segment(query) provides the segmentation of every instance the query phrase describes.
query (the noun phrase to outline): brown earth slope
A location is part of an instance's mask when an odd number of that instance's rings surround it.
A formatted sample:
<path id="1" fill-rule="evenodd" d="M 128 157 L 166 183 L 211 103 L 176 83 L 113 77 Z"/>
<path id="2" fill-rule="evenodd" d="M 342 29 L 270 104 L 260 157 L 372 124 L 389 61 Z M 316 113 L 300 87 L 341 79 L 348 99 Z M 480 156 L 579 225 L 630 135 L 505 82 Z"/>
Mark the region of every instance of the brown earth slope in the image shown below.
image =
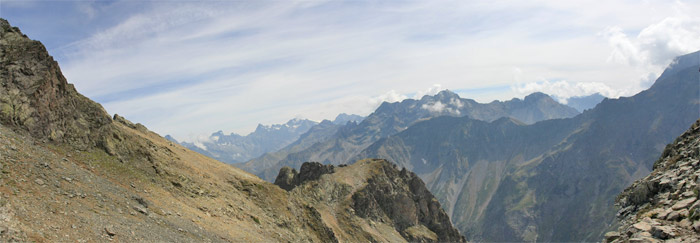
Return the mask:
<path id="1" fill-rule="evenodd" d="M 39 41 L 32 41 L 5 20 L 0 19 L 0 179 L 0 241 L 92 242 L 97 241 L 201 242 L 238 241 L 272 242 L 391 241 L 405 241 L 404 236 L 425 236 L 410 239 L 435 240 L 434 226 L 415 221 L 411 235 L 388 219 L 376 222 L 349 210 L 328 211 L 330 194 L 313 194 L 326 189 L 316 187 L 288 192 L 251 174 L 193 152 L 117 115 L 112 118 L 100 105 L 79 94 L 64 78 L 57 64 Z M 346 173 L 367 174 L 361 170 L 342 169 Z M 442 228 L 457 232 L 448 221 Z M 362 177 L 352 177 L 353 181 L 369 181 Z M 415 200 L 433 200 L 431 196 Z M 351 191 L 343 196 L 352 196 L 356 191 Z M 342 222 L 352 222 L 350 228 Z"/>

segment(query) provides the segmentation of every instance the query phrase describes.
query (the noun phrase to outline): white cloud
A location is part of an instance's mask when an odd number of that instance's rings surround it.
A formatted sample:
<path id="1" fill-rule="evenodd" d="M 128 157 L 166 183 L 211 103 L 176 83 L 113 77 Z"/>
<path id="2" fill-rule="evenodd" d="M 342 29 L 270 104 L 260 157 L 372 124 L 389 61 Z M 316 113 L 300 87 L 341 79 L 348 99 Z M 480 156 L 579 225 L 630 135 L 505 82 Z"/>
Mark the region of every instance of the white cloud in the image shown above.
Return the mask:
<path id="1" fill-rule="evenodd" d="M 450 104 L 458 109 L 463 107 L 464 104 L 463 103 L 461 100 L 454 98 L 453 97 L 450 101 Z"/>
<path id="2" fill-rule="evenodd" d="M 554 96 L 561 102 L 565 104 L 567 103 L 567 99 L 576 96 L 585 96 L 597 93 L 607 97 L 616 98 L 625 92 L 612 89 L 603 83 L 597 82 L 581 82 L 573 83 L 565 80 L 555 81 L 542 80 L 538 82 L 531 82 L 523 84 L 519 86 L 513 86 L 513 89 L 519 94 L 526 95 L 535 92 L 542 92 Z"/>
<path id="3" fill-rule="evenodd" d="M 409 98 L 409 96 L 405 94 L 402 94 L 392 89 L 385 93 L 375 97 L 369 98 L 369 105 L 368 107 L 372 110 L 376 109 L 381 103 L 386 102 L 392 103 L 395 102 L 399 102 Z M 415 94 L 411 98 L 416 100 L 421 99 L 424 95 L 432 96 L 438 93 L 443 90 L 440 84 L 433 84 L 432 86 L 424 90 L 420 90 L 416 92 L 412 92 Z"/>
<path id="4" fill-rule="evenodd" d="M 459 100 L 452 98 L 449 104 L 444 104 L 440 101 L 437 101 L 433 103 L 423 104 L 420 108 L 427 110 L 432 113 L 451 113 L 457 115 L 461 113 L 458 109 L 463 105 Z"/>
<path id="5" fill-rule="evenodd" d="M 389 91 L 376 97 L 370 98 L 369 104 L 376 104 L 376 106 L 384 102 L 390 102 L 388 103 L 399 102 L 408 98 L 406 95 L 400 94 L 396 91 L 395 90 L 391 90 Z"/>
<path id="6" fill-rule="evenodd" d="M 424 104 L 420 107 L 423 109 L 425 109 L 433 113 L 440 113 L 444 111 L 446 107 L 444 104 L 439 101 L 434 102 L 436 103 L 428 104 Z"/>
<path id="7" fill-rule="evenodd" d="M 678 16 L 665 18 L 642 29 L 637 36 L 631 37 L 624 33 L 623 29 L 619 27 L 610 27 L 601 33 L 608 41 L 613 50 L 608 59 L 609 62 L 616 62 L 630 65 L 638 69 L 641 74 L 636 82 L 640 88 L 645 88 L 651 85 L 655 79 L 672 61 L 677 56 L 700 50 L 700 18 L 696 15 L 689 16 L 681 12 Z M 676 1 L 677 7 L 683 4 Z"/>
<path id="8" fill-rule="evenodd" d="M 438 84 L 434 84 L 434 85 L 427 89 L 422 91 L 416 92 L 416 93 L 413 97 L 413 99 L 420 99 L 424 96 L 427 95 L 431 96 L 435 95 L 445 89 L 442 89 L 442 85 Z"/>
<path id="9" fill-rule="evenodd" d="M 627 63 L 634 66 L 666 66 L 677 56 L 691 52 L 696 51 L 700 49 L 700 17 L 668 17 L 657 23 L 652 24 L 644 29 L 635 37 L 630 38 L 620 27 L 609 27 L 601 34 L 609 40 L 610 45 L 614 48 L 608 60 L 618 62 Z"/>
<path id="10" fill-rule="evenodd" d="M 569 81 L 574 79 L 553 81 L 540 76 L 538 81 L 523 82 L 522 80 L 525 75 L 522 68 L 517 67 L 513 68 L 513 78 L 515 83 L 512 87 L 513 91 L 520 95 L 524 95 L 538 91 L 556 96 L 561 102 L 565 103 L 569 97 L 582 96 L 598 93 L 608 97 L 630 96 L 652 85 L 658 76 L 672 61 L 677 56 L 700 50 L 700 16 L 685 14 L 694 7 L 684 6 L 682 2 L 677 2 L 673 5 L 674 17 L 665 17 L 642 28 L 636 36 L 631 36 L 621 27 L 617 26 L 607 27 L 597 34 L 606 40 L 611 49 L 610 53 L 607 58 L 607 62 L 621 67 L 624 71 L 634 75 L 626 79 L 615 82 L 603 79 L 596 81 Z M 610 84 L 616 84 L 612 88 Z"/>

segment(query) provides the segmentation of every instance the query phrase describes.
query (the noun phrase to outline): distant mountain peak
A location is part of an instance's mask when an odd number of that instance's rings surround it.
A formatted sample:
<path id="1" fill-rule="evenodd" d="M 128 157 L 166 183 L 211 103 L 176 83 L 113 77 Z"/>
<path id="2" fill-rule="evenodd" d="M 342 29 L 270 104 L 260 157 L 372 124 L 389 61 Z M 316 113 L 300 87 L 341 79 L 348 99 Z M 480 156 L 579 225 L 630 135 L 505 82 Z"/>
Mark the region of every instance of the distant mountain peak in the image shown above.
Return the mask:
<path id="1" fill-rule="evenodd" d="M 576 109 L 580 112 L 582 112 L 585 110 L 590 109 L 594 107 L 598 104 L 602 102 L 606 97 L 600 94 L 600 93 L 596 93 L 591 95 L 585 96 L 577 96 L 568 98 L 566 104 L 567 105 Z"/>
<path id="2" fill-rule="evenodd" d="M 527 101 L 531 101 L 543 99 L 550 99 L 554 100 L 550 96 L 544 93 L 540 92 L 534 92 L 524 97 L 524 100 Z"/>
<path id="3" fill-rule="evenodd" d="M 660 76 L 657 81 L 662 80 L 668 76 L 679 72 L 687 68 L 694 67 L 696 70 L 700 68 L 700 50 L 695 52 L 676 57 L 669 65 Z"/>
<path id="4" fill-rule="evenodd" d="M 450 100 L 454 100 L 456 99 L 458 100 L 462 98 L 457 94 L 449 90 L 446 89 L 441 91 L 434 95 L 426 95 L 420 100 L 422 101 L 426 99 L 431 100 L 438 100 L 444 102 L 442 103 L 449 102 Z"/>
<path id="5" fill-rule="evenodd" d="M 300 135 L 306 132 L 318 123 L 307 119 L 294 118 L 283 124 L 276 124 L 268 125 L 258 124 L 254 132 L 244 136 L 234 133 L 227 135 L 220 130 L 211 134 L 208 138 L 203 141 L 183 142 L 182 145 L 205 155 L 227 163 L 234 163 L 243 162 L 261 155 L 265 153 L 274 151 L 282 148 L 298 139 Z"/>
<path id="6" fill-rule="evenodd" d="M 358 123 L 362 121 L 365 117 L 353 114 L 339 113 L 333 121 L 334 124 L 343 125 L 344 125 L 350 122 L 354 122 Z"/>

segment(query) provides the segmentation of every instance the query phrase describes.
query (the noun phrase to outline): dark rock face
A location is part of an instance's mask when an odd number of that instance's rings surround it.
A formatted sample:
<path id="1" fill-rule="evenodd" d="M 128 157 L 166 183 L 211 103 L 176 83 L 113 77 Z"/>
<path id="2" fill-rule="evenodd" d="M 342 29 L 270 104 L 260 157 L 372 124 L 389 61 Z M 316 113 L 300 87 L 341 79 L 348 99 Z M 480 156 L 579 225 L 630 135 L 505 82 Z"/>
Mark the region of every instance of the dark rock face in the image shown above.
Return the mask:
<path id="1" fill-rule="evenodd" d="M 352 206 L 358 216 L 378 221 L 382 221 L 386 217 L 393 221 L 397 230 L 401 233 L 403 237 L 411 241 L 424 242 L 428 241 L 449 242 L 464 242 L 465 238 L 453 227 L 448 216 L 441 207 L 439 203 L 427 189 L 423 181 L 412 172 L 407 171 L 404 167 L 400 172 L 394 164 L 384 161 L 382 165 L 383 173 L 369 179 L 365 188 L 355 193 L 352 197 L 353 202 Z M 413 234 L 409 228 L 424 224 L 428 229 L 436 234 L 437 239 L 424 238 L 419 235 Z"/>
<path id="2" fill-rule="evenodd" d="M 295 169 L 288 167 L 283 167 L 280 171 L 275 181 L 274 180 L 274 184 L 279 186 L 281 188 L 288 191 L 292 190 L 296 185 L 294 180 L 298 173 Z"/>
<path id="3" fill-rule="evenodd" d="M 326 174 L 330 174 L 334 172 L 334 165 L 324 165 L 318 162 L 306 162 L 302 164 L 299 174 L 295 169 L 288 167 L 283 167 L 280 171 L 274 183 L 275 184 L 288 191 L 301 184 L 305 182 L 319 179 L 322 175 Z"/>
<path id="4" fill-rule="evenodd" d="M 296 183 L 300 184 L 306 181 L 315 180 L 319 179 L 323 174 L 330 174 L 334 172 L 334 165 L 324 165 L 318 162 L 307 162 L 302 165 L 299 173 L 296 177 Z"/>
<path id="5" fill-rule="evenodd" d="M 618 214 L 621 224 L 617 231 L 613 231 L 606 234 L 605 242 L 617 242 L 640 241 L 652 242 L 660 240 L 673 240 L 679 242 L 700 242 L 700 201 L 698 201 L 698 178 L 700 174 L 700 120 L 697 120 L 691 127 L 664 150 L 661 157 L 654 163 L 654 171 L 646 177 L 637 181 L 621 193 L 615 203 L 620 208 Z"/>
<path id="6" fill-rule="evenodd" d="M 3 107 L 3 111 L 0 115 L 0 121 L 30 133 L 36 138 L 53 141 L 69 143 L 79 148 L 86 148 L 98 144 L 95 134 L 104 132 L 105 126 L 112 122 L 106 111 L 97 103 L 92 101 L 78 93 L 73 85 L 69 84 L 63 76 L 57 63 L 48 53 L 45 48 L 40 42 L 31 40 L 21 33 L 18 28 L 10 26 L 6 20 L 0 18 L 0 63 L 2 63 L 0 70 L 0 97 L 4 97 L 0 102 Z"/>
<path id="7" fill-rule="evenodd" d="M 67 144 L 79 150 L 85 150 L 96 147 L 105 150 L 109 155 L 118 156 L 121 161 L 138 161 L 145 169 L 155 166 L 151 154 L 151 145 L 144 143 L 132 143 L 129 135 L 117 127 L 122 125 L 143 133 L 149 133 L 146 127 L 138 123 L 135 124 L 116 114 L 113 120 L 101 105 L 78 93 L 74 86 L 68 83 L 62 74 L 58 64 L 41 43 L 30 39 L 15 27 L 11 27 L 6 20 L 0 18 L 0 123 L 23 133 L 27 133 L 39 141 Z"/>

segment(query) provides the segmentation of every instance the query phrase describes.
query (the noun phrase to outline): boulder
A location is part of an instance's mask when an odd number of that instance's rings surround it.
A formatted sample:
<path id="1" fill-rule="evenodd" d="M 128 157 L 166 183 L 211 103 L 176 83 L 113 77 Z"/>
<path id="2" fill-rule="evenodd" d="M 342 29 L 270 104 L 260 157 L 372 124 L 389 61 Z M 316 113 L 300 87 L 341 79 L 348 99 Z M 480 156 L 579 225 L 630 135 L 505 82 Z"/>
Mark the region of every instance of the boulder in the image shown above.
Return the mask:
<path id="1" fill-rule="evenodd" d="M 611 231 L 612 232 L 607 232 L 604 236 L 605 242 L 611 242 L 621 237 L 619 232 Z"/>
<path id="2" fill-rule="evenodd" d="M 278 174 L 274 184 L 275 184 L 288 191 L 292 190 L 295 187 L 304 183 L 308 181 L 318 180 L 322 175 L 334 173 L 335 169 L 333 165 L 324 165 L 318 162 L 306 162 L 303 163 L 299 172 L 297 173 L 293 168 L 287 167 L 283 167 Z"/>
<path id="3" fill-rule="evenodd" d="M 653 226 L 651 230 L 651 234 L 656 238 L 661 239 L 665 239 L 663 240 L 674 238 L 676 235 L 673 230 L 674 229 L 670 226 Z"/>
<path id="4" fill-rule="evenodd" d="M 646 231 L 647 232 L 651 230 L 652 228 L 652 227 L 649 223 L 645 222 L 641 222 L 634 224 L 633 227 L 638 230 L 642 231 Z"/>
<path id="5" fill-rule="evenodd" d="M 678 210 L 688 208 L 691 204 L 697 200 L 698 199 L 694 197 L 690 197 L 692 198 L 685 199 L 678 202 L 672 206 L 673 211 L 674 210 Z"/>
<path id="6" fill-rule="evenodd" d="M 281 168 L 279 173 L 274 183 L 276 185 L 285 190 L 289 191 L 295 187 L 294 179 L 298 174 L 298 172 L 294 169 L 286 166 L 282 168 Z"/>

